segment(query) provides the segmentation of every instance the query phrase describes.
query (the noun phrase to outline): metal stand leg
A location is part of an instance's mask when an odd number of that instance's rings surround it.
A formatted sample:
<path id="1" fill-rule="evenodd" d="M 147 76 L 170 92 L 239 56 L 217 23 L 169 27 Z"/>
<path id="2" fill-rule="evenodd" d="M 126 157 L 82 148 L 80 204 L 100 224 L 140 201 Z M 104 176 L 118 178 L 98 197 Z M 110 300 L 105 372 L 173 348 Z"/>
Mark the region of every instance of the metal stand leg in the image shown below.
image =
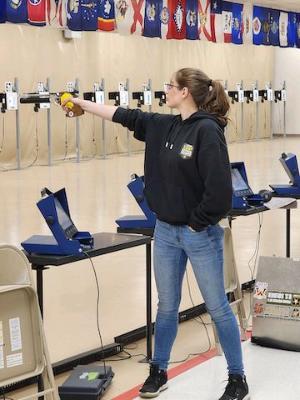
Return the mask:
<path id="1" fill-rule="evenodd" d="M 291 210 L 289 209 L 287 209 L 286 212 L 286 257 L 289 258 L 290 258 L 290 214 Z"/>
<path id="2" fill-rule="evenodd" d="M 44 268 L 36 265 L 32 265 L 32 269 L 36 269 L 37 289 L 37 293 L 40 310 L 42 319 L 43 319 L 43 272 Z M 37 384 L 38 388 L 38 392 L 42 392 L 44 389 L 44 384 L 43 380 L 42 375 L 39 375 Z M 38 396 L 38 400 L 44 400 L 44 396 L 40 396 L 39 398 Z"/>
<path id="3" fill-rule="evenodd" d="M 42 318 L 43 320 L 43 272 L 44 268 L 43 267 L 35 266 L 31 266 L 33 267 L 31 268 L 36 270 L 37 288 L 37 292 L 38 300 Z"/>

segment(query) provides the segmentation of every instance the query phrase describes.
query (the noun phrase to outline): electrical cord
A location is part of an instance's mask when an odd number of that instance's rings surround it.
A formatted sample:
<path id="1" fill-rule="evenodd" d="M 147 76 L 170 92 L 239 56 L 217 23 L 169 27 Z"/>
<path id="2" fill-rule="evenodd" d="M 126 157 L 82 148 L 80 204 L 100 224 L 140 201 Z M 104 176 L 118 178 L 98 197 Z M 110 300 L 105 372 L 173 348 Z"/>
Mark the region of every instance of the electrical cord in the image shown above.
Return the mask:
<path id="1" fill-rule="evenodd" d="M 0 149 L 0 155 L 2 154 L 5 140 L 5 117 L 3 113 L 2 115 L 2 139 Z M 0 167 L 0 171 L 4 172 L 13 171 L 11 170 L 16 170 L 18 169 L 14 167 L 12 168 L 8 168 Z"/>
<path id="2" fill-rule="evenodd" d="M 127 355 L 124 357 L 121 355 L 116 355 L 117 359 L 107 359 L 105 360 L 104 352 L 104 348 L 102 336 L 100 328 L 99 317 L 99 305 L 100 295 L 99 282 L 95 267 L 93 262 L 91 258 L 88 253 L 84 251 L 84 253 L 89 260 L 91 264 L 95 278 L 97 290 L 97 329 L 100 340 L 101 349 L 102 353 L 102 359 L 104 367 L 105 374 L 106 376 L 106 362 L 115 362 L 127 360 L 132 358 L 141 356 L 145 358 L 146 358 L 146 355 L 141 353 L 135 354 L 130 354 L 128 351 L 124 350 L 120 353 L 124 353 Z"/>
<path id="3" fill-rule="evenodd" d="M 88 161 L 93 159 L 95 158 L 97 154 L 96 137 L 96 128 L 95 115 L 93 115 L 92 118 L 92 123 L 93 121 L 92 128 L 92 143 L 94 150 L 94 151 L 91 157 L 87 157 L 84 161 Z"/>
<path id="4" fill-rule="evenodd" d="M 98 277 L 95 268 L 93 261 L 87 252 L 84 251 L 84 253 L 89 260 L 91 264 L 95 278 L 97 290 L 97 329 L 100 340 L 101 347 L 102 353 L 102 359 L 104 367 L 105 373 L 106 375 L 106 362 L 117 362 L 126 360 L 137 357 L 141 357 L 146 358 L 146 355 L 142 353 L 135 354 L 131 354 L 131 353 L 124 349 L 121 353 L 125 353 L 127 356 L 116 355 L 117 359 L 104 359 L 104 349 L 102 336 L 100 328 L 99 317 L 99 307 L 100 293 Z M 209 345 L 208 349 L 204 351 L 195 353 L 189 353 L 183 360 L 170 361 L 170 365 L 171 364 L 181 363 L 187 360 L 191 357 L 203 354 L 211 350 L 212 346 L 207 327 L 207 325 L 211 325 L 211 323 L 205 323 L 200 315 L 198 318 L 202 321 L 201 322 L 194 318 L 193 318 L 197 323 L 201 323 L 205 328 L 208 341 Z M 187 271 L 186 273 L 188 288 L 190 298 L 193 306 L 195 306 L 194 302 L 192 298 L 189 280 Z"/>
<path id="5" fill-rule="evenodd" d="M 38 112 L 36 112 L 35 127 L 35 157 L 33 161 L 28 165 L 22 168 L 23 169 L 29 168 L 30 167 L 36 164 L 37 160 L 38 160 L 39 152 L 39 143 L 38 126 Z"/>
<path id="6" fill-rule="evenodd" d="M 237 123 L 238 119 L 238 108 L 236 104 L 235 107 L 235 139 L 237 142 L 238 138 L 238 121 Z"/>
<path id="7" fill-rule="evenodd" d="M 65 147 L 65 151 L 64 156 L 62 161 L 65 161 L 67 157 L 68 151 L 68 120 L 66 116 L 65 121 L 65 143 L 64 141 Z"/>
<path id="8" fill-rule="evenodd" d="M 250 271 L 251 275 L 251 281 L 255 280 L 254 279 L 254 276 L 257 264 L 257 260 L 259 251 L 260 241 L 261 231 L 263 220 L 263 215 L 264 214 L 260 213 L 258 215 L 258 230 L 256 240 L 255 249 L 253 253 L 248 262 L 248 267 Z M 253 267 L 251 267 L 251 263 L 253 259 L 254 260 Z"/>
<path id="9" fill-rule="evenodd" d="M 105 361 L 114 362 L 122 361 L 127 360 L 136 357 L 141 357 L 146 358 L 146 355 L 142 353 L 134 354 L 132 354 L 125 350 L 124 350 L 120 353 L 124 353 L 128 356 L 124 357 L 120 355 L 116 355 L 117 359 L 108 359 Z"/>
<path id="10" fill-rule="evenodd" d="M 97 329 L 100 341 L 102 356 L 102 360 L 104 368 L 104 371 L 105 375 L 107 374 L 105 358 L 104 357 L 104 348 L 102 336 L 100 328 L 99 317 L 99 311 L 100 291 L 98 278 L 94 264 L 92 259 L 87 252 L 83 251 L 83 252 L 89 260 L 91 264 L 95 278 L 96 285 L 97 289 L 97 303 L 96 307 L 97 315 Z"/>
<path id="11" fill-rule="evenodd" d="M 85 162 L 90 161 L 97 158 L 97 152 L 96 135 L 96 130 L 95 115 L 93 115 L 92 118 L 93 123 L 92 124 L 92 145 L 94 149 L 93 153 L 90 157 L 88 156 L 80 159 L 80 161 Z"/>
<path id="12" fill-rule="evenodd" d="M 252 256 L 251 257 L 248 262 L 248 267 L 251 273 L 251 281 L 253 281 L 257 265 L 257 259 L 258 257 L 260 244 L 261 230 L 263 222 L 263 213 L 259 213 L 258 216 L 258 229 L 256 241 L 255 249 Z M 251 315 L 251 300 L 250 303 L 249 312 L 246 320 L 248 328 L 251 328 L 248 325 Z M 253 268 L 251 268 L 251 262 L 254 258 L 254 261 Z"/>
<path id="13" fill-rule="evenodd" d="M 5 130 L 5 121 L 4 114 L 2 114 L 2 137 L 0 149 L 0 154 L 2 153 L 4 144 Z"/>

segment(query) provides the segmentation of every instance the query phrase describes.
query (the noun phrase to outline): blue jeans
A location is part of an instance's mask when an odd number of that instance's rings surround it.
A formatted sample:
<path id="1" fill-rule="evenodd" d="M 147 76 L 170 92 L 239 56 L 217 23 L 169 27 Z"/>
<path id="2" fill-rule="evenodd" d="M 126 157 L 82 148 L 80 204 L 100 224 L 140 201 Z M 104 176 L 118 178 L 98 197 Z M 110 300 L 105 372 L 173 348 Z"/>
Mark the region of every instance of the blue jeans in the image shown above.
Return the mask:
<path id="1" fill-rule="evenodd" d="M 190 260 L 196 279 L 207 309 L 216 326 L 219 339 L 227 361 L 229 374 L 244 374 L 239 327 L 226 296 L 224 287 L 223 266 L 223 245 L 224 231 L 219 225 L 209 226 L 200 232 L 194 232 L 186 225 L 175 226 L 158 220 L 156 224 L 154 235 L 154 269 L 159 301 L 155 327 L 155 348 L 152 363 L 159 365 L 160 369 L 167 369 L 171 350 L 178 330 L 178 311 L 181 299 L 182 283 L 188 258 Z"/>

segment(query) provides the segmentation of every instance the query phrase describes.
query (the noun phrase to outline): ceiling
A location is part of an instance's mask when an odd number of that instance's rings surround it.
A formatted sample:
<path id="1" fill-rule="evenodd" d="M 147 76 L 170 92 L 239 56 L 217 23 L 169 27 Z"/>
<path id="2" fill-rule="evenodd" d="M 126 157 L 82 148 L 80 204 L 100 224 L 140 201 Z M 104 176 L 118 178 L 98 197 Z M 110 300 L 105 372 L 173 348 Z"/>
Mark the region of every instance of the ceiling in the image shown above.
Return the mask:
<path id="1" fill-rule="evenodd" d="M 231 1 L 243 3 L 245 4 L 250 3 L 255 5 L 259 5 L 267 7 L 269 7 L 282 10 L 293 11 L 299 11 L 300 13 L 300 0 L 256 0 L 258 1 L 253 0 L 249 1 L 243 0 L 242 1 L 236 0 L 231 0 Z"/>

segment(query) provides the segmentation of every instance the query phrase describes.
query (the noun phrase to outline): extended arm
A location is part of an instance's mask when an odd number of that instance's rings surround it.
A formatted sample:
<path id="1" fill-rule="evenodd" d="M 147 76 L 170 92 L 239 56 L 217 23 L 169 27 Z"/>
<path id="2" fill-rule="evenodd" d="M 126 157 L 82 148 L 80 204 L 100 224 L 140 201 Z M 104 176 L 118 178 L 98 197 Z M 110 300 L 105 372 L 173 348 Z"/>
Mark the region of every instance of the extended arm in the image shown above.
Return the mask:
<path id="1" fill-rule="evenodd" d="M 69 98 L 65 100 L 64 100 L 61 105 L 65 111 L 68 111 L 68 108 L 64 106 L 69 102 L 71 102 L 76 105 L 80 107 L 86 112 L 96 115 L 104 119 L 111 121 L 114 114 L 117 108 L 116 106 L 108 105 L 103 105 L 95 103 L 91 101 L 85 100 L 78 98 Z"/>

